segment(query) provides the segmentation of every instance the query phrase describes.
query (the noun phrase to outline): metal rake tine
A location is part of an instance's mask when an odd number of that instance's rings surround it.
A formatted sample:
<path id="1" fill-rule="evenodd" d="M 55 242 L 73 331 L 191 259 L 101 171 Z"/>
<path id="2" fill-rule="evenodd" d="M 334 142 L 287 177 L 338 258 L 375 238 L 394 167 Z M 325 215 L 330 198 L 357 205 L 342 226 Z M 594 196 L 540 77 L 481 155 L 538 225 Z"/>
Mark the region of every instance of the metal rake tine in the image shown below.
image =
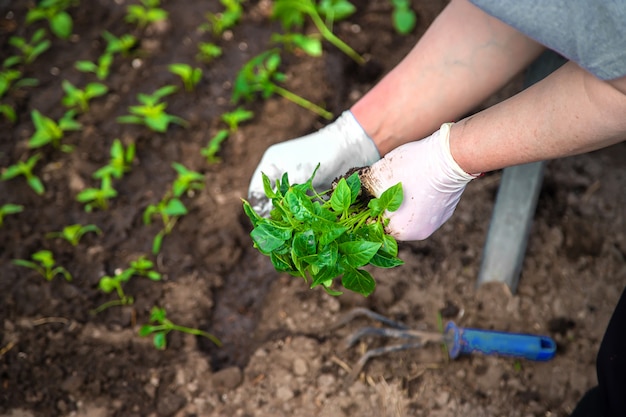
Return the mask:
<path id="1" fill-rule="evenodd" d="M 386 346 L 369 350 L 364 353 L 350 372 L 345 383 L 348 385 L 352 384 L 356 379 L 367 363 L 370 359 L 390 353 L 400 351 L 411 349 L 415 349 L 423 347 L 424 343 L 420 341 L 411 343 Z"/>
<path id="2" fill-rule="evenodd" d="M 365 308 L 357 307 L 344 314 L 337 322 L 330 326 L 330 330 L 336 329 L 361 316 L 364 316 L 379 322 L 396 329 L 403 329 L 408 331 L 409 327 L 402 323 L 397 322 L 377 313 Z"/>

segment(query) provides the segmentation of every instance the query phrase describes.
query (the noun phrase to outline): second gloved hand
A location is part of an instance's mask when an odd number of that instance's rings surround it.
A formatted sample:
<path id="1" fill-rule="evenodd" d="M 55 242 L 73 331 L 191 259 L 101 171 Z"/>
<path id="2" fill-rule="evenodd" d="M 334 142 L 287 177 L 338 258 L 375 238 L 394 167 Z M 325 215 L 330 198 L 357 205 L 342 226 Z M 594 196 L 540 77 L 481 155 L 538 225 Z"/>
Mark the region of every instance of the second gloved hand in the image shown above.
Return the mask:
<path id="1" fill-rule="evenodd" d="M 376 146 L 363 130 L 350 111 L 346 111 L 335 121 L 317 132 L 295 139 L 273 145 L 266 150 L 252 177 L 249 187 L 248 196 L 250 202 L 256 212 L 263 216 L 268 216 L 271 209 L 271 203 L 265 196 L 262 179 L 262 173 L 268 176 L 272 182 L 279 180 L 284 173 L 288 173 L 290 184 L 303 183 L 309 179 L 318 164 L 320 167 L 314 179 L 313 185 L 318 191 L 322 191 L 330 187 L 332 180 L 344 174 L 351 168 L 368 166 L 380 159 Z"/>
<path id="2" fill-rule="evenodd" d="M 427 138 L 400 146 L 370 167 L 369 173 L 362 178 L 364 186 L 376 197 L 388 188 L 400 182 L 403 186 L 404 198 L 402 205 L 397 211 L 385 214 L 390 220 L 386 231 L 400 241 L 421 240 L 428 237 L 451 217 L 467 184 L 478 176 L 465 173 L 454 160 L 450 154 L 449 137 L 451 124 L 445 124 L 436 132 Z"/>

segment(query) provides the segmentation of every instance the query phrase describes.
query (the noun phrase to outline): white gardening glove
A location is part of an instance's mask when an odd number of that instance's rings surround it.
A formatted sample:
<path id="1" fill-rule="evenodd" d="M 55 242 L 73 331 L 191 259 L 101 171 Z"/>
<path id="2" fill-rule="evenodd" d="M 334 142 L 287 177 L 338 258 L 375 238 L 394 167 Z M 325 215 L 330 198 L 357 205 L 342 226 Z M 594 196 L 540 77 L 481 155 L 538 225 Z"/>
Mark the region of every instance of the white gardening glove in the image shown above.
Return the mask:
<path id="1" fill-rule="evenodd" d="M 351 168 L 368 166 L 381 158 L 374 143 L 364 131 L 350 111 L 345 111 L 337 120 L 316 132 L 299 138 L 290 140 L 270 146 L 265 152 L 251 179 L 248 194 L 249 201 L 256 212 L 263 216 L 268 216 L 271 209 L 271 203 L 265 196 L 262 179 L 262 173 L 268 176 L 273 183 L 281 178 L 284 173 L 288 173 L 290 183 L 304 183 L 309 179 L 318 164 L 320 165 L 313 182 L 313 186 L 320 191 L 328 189 L 334 179 L 344 174 Z"/>
<path id="2" fill-rule="evenodd" d="M 404 199 L 398 211 L 385 213 L 389 223 L 386 231 L 399 240 L 407 241 L 426 239 L 451 217 L 467 184 L 479 175 L 466 174 L 452 158 L 449 144 L 450 124 L 443 124 L 440 129 L 427 138 L 400 146 L 372 165 L 368 173 L 362 178 L 363 184 L 374 196 L 379 197 L 381 193 L 398 182 L 402 183 Z"/>

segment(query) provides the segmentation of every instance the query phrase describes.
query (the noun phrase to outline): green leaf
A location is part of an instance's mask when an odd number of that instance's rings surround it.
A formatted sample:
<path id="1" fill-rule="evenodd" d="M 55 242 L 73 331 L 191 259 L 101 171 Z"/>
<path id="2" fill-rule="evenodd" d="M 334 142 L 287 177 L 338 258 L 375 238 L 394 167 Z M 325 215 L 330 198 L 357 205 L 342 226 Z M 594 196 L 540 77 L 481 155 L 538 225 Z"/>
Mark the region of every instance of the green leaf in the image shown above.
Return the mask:
<path id="1" fill-rule="evenodd" d="M 352 192 L 345 179 L 341 178 L 332 194 L 330 201 L 331 202 L 331 206 L 336 212 L 341 213 L 346 213 L 352 202 Z"/>
<path id="2" fill-rule="evenodd" d="M 257 214 L 255 210 L 254 210 L 249 202 L 245 200 L 243 200 L 242 199 L 244 212 L 251 221 L 253 227 L 257 227 L 257 226 L 263 219 L 264 218 Z"/>
<path id="3" fill-rule="evenodd" d="M 290 239 L 292 235 L 292 229 L 288 227 L 277 226 L 266 221 L 266 222 L 260 224 L 251 231 L 250 235 L 259 250 L 264 254 L 268 254 L 283 245 L 286 241 Z"/>
<path id="4" fill-rule="evenodd" d="M 109 293 L 115 290 L 119 285 L 119 283 L 115 279 L 108 276 L 105 276 L 100 279 L 99 284 L 99 289 L 106 293 Z"/>
<path id="5" fill-rule="evenodd" d="M 350 241 L 350 242 L 339 243 L 339 251 L 346 263 L 352 267 L 357 268 L 366 265 L 379 249 L 382 245 L 381 243 L 364 241 Z"/>
<path id="6" fill-rule="evenodd" d="M 156 326 L 148 325 L 143 325 L 140 327 L 139 334 L 140 336 L 144 337 L 148 336 L 154 331 L 155 327 Z"/>
<path id="7" fill-rule="evenodd" d="M 374 266 L 382 268 L 391 268 L 405 264 L 403 261 L 396 257 L 381 251 L 379 251 L 368 261 Z"/>
<path id="8" fill-rule="evenodd" d="M 180 199 L 172 198 L 168 203 L 164 210 L 165 214 L 172 216 L 180 216 L 184 215 L 188 213 L 187 209 Z"/>
<path id="9" fill-rule="evenodd" d="M 160 350 L 164 350 L 165 349 L 167 344 L 166 339 L 166 334 L 163 332 L 159 332 L 154 334 L 153 343 L 156 348 Z"/>
<path id="10" fill-rule="evenodd" d="M 345 271 L 342 277 L 342 285 L 347 289 L 358 293 L 364 296 L 368 296 L 374 291 L 375 287 L 375 281 L 369 272 L 364 270 L 354 269 L 351 268 Z"/>
<path id="11" fill-rule="evenodd" d="M 381 215 L 386 210 L 391 211 L 389 212 L 395 211 L 399 208 L 403 200 L 403 193 L 402 184 L 398 183 L 384 191 L 379 198 L 370 200 L 368 206 L 372 211 L 372 218 Z"/>
<path id="12" fill-rule="evenodd" d="M 310 255 L 315 254 L 316 250 L 316 243 L 315 236 L 312 230 L 307 230 L 303 232 L 298 232 L 293 235 L 292 248 L 294 256 L 300 257 L 304 257 Z"/>
<path id="13" fill-rule="evenodd" d="M 62 39 L 67 39 L 71 35 L 72 31 L 73 22 L 71 16 L 67 12 L 61 11 L 50 19 L 50 27 L 53 33 L 58 37 Z"/>
<path id="14" fill-rule="evenodd" d="M 296 188 L 292 187 L 285 193 L 284 201 L 295 218 L 300 221 L 311 220 L 314 216 L 315 210 L 309 197 L 303 192 Z"/>

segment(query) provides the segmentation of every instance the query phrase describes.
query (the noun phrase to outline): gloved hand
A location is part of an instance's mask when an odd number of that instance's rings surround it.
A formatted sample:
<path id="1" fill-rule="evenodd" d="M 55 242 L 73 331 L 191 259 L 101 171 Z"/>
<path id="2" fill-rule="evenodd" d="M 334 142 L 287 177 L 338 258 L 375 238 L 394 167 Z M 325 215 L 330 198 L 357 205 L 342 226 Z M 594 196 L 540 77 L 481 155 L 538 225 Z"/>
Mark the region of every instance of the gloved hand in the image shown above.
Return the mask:
<path id="1" fill-rule="evenodd" d="M 320 191 L 328 189 L 335 178 L 344 174 L 351 168 L 368 166 L 381 158 L 374 143 L 364 131 L 350 111 L 345 111 L 337 120 L 316 132 L 302 137 L 273 145 L 266 150 L 252 177 L 249 187 L 248 198 L 255 211 L 262 216 L 268 216 L 271 209 L 271 202 L 265 197 L 261 173 L 266 174 L 273 182 L 280 179 L 283 173 L 287 172 L 291 183 L 303 183 L 308 180 L 318 164 L 320 165 L 313 182 L 313 186 Z"/>
<path id="2" fill-rule="evenodd" d="M 451 217 L 467 184 L 479 175 L 471 175 L 464 172 L 453 159 L 450 152 L 449 137 L 451 124 L 443 124 L 440 129 L 427 138 L 400 146 L 389 153 L 382 159 L 371 166 L 369 172 L 362 179 L 363 184 L 374 196 L 379 197 L 381 193 L 398 182 L 402 182 L 404 197 L 403 203 L 397 211 L 386 213 L 389 223 L 386 231 L 400 241 L 421 240 L 428 237 Z"/>

